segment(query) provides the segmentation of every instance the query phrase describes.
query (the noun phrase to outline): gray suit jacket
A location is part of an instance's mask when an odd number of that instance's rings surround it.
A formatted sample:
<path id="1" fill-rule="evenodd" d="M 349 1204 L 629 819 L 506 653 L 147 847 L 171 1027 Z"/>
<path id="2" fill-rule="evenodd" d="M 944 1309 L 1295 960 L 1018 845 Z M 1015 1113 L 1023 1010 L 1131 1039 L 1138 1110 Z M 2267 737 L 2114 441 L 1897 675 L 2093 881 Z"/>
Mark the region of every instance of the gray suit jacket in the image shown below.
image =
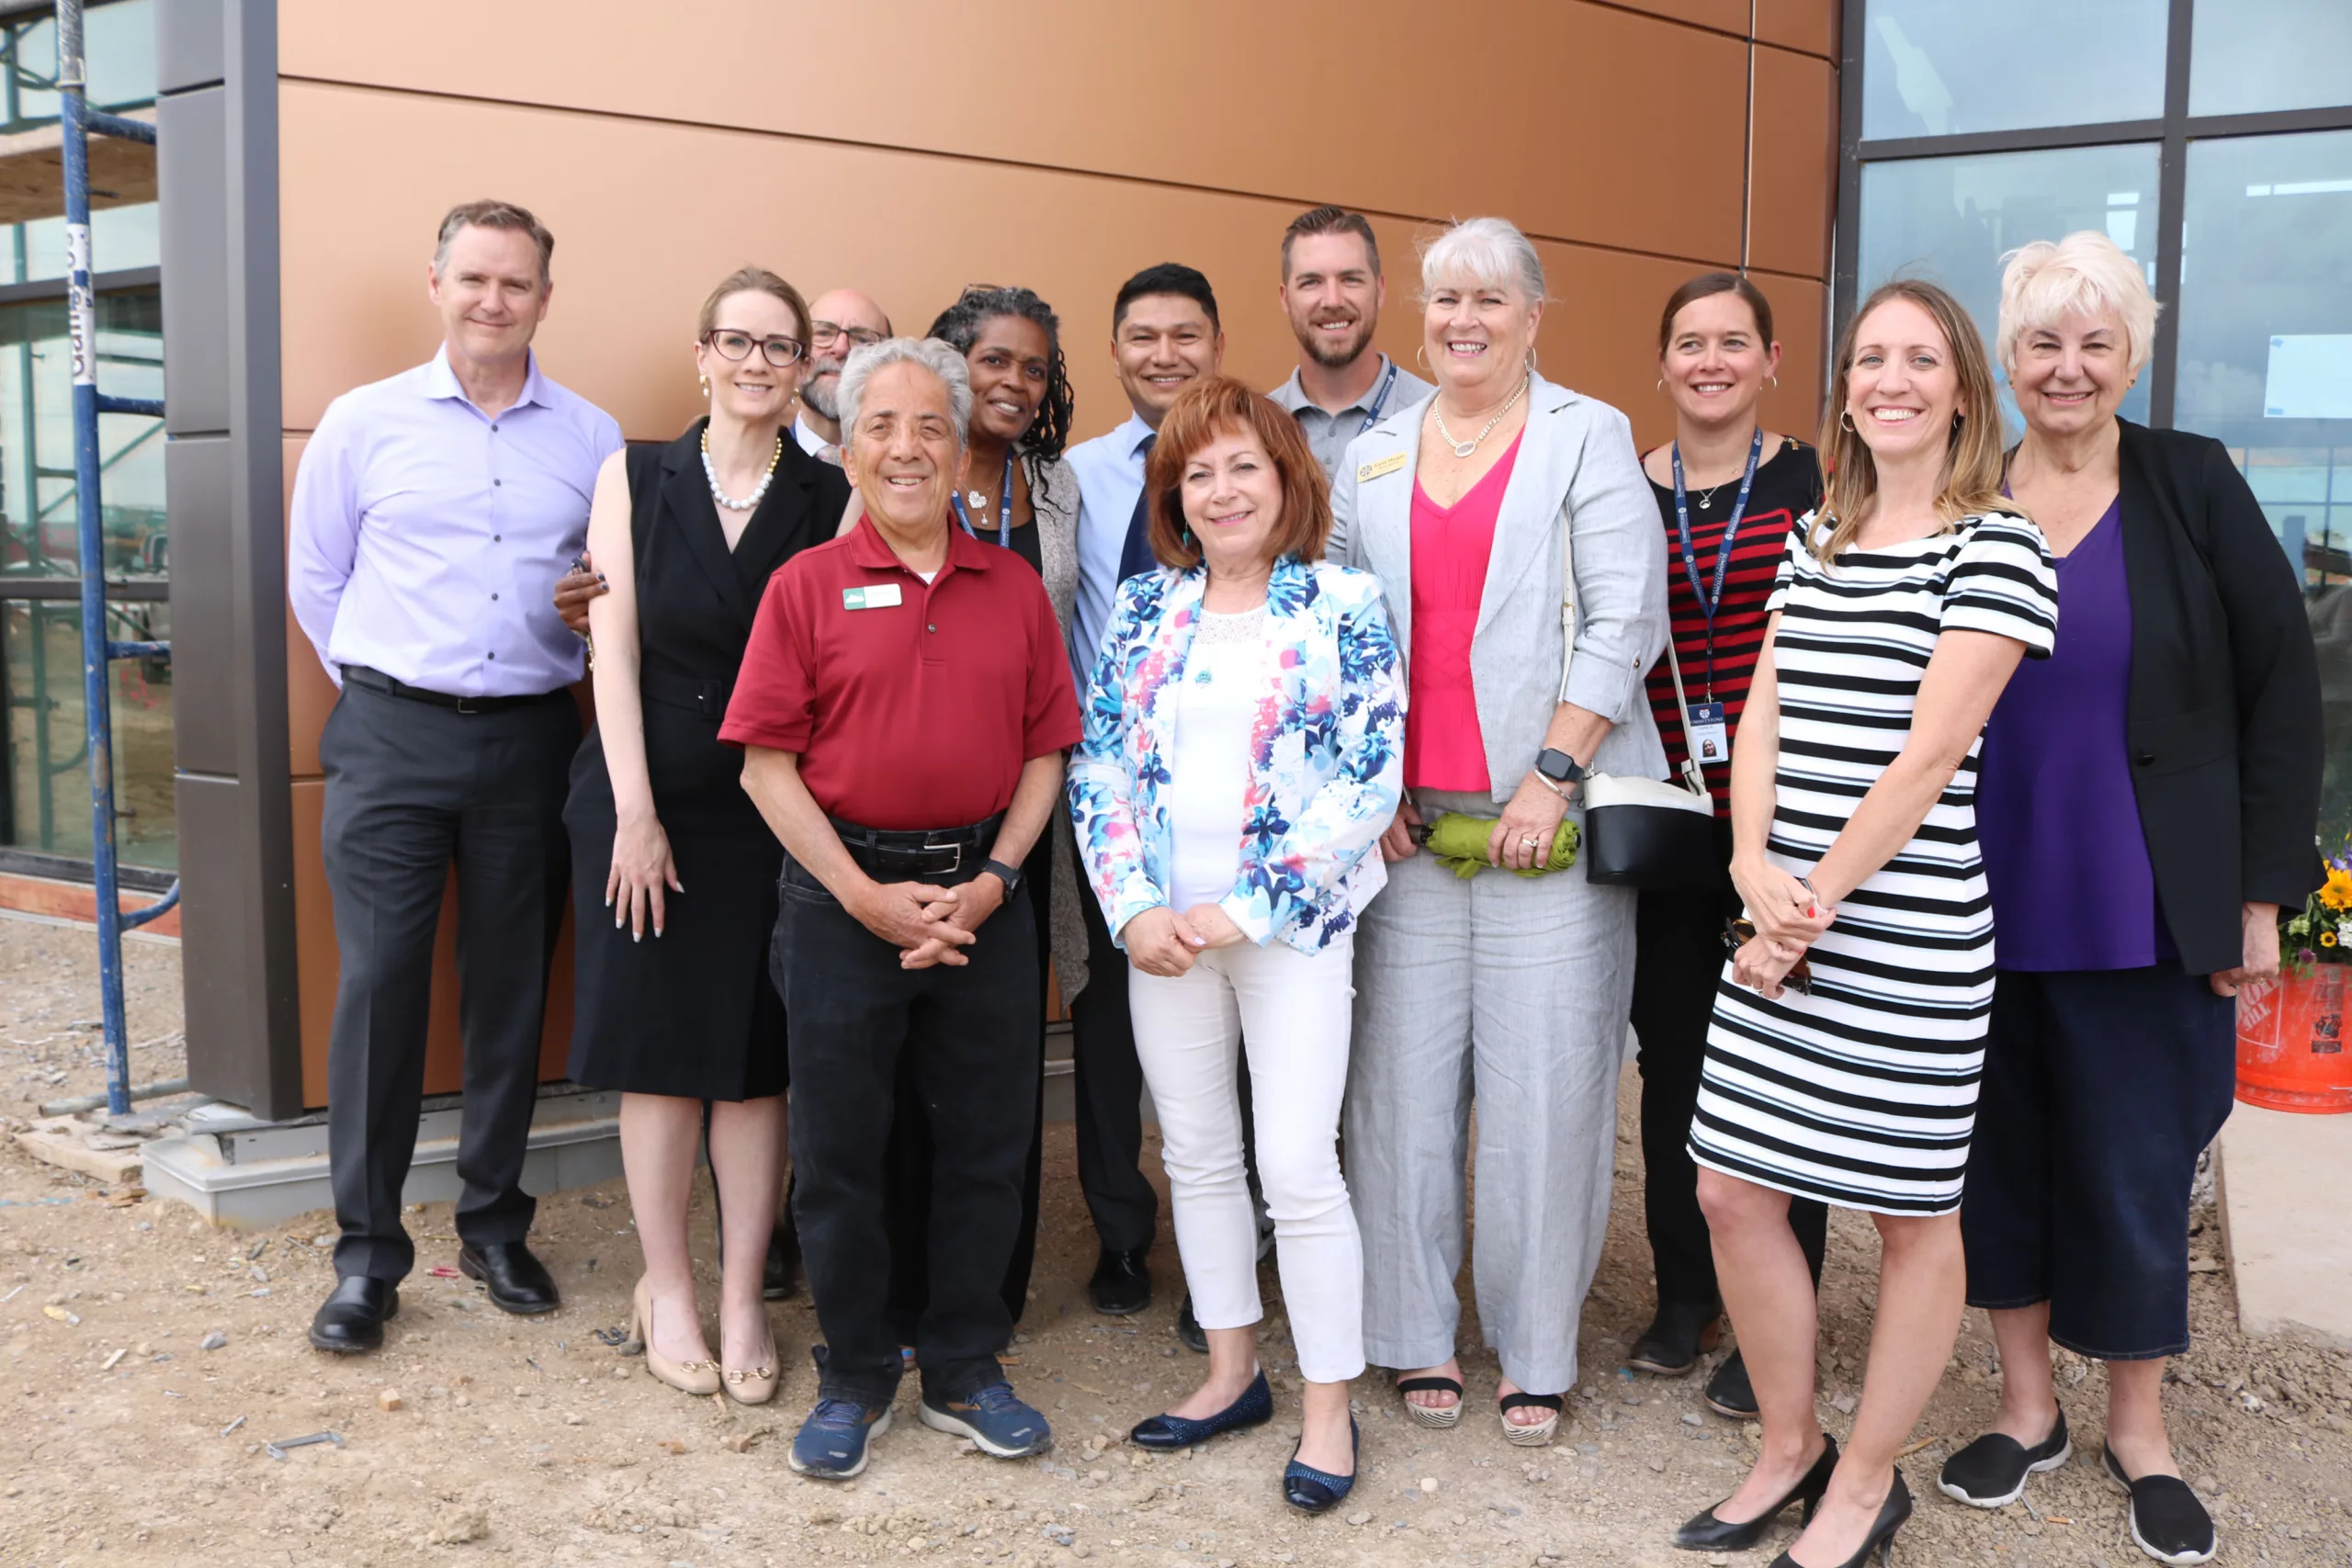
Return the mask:
<path id="1" fill-rule="evenodd" d="M 1666 758 L 1645 693 L 1644 677 L 1664 649 L 1668 628 L 1665 536 L 1622 412 L 1537 377 L 1530 389 L 1526 430 L 1501 503 L 1472 650 L 1472 675 L 1495 800 L 1506 801 L 1531 770 L 1559 698 L 1562 660 L 1560 530 L 1564 515 L 1571 527 L 1578 618 L 1566 700 L 1611 721 L 1612 728 L 1587 766 L 1594 772 L 1654 778 L 1667 776 Z M 1333 483 L 1330 559 L 1372 570 L 1381 581 L 1398 647 L 1408 660 L 1411 650 L 1411 506 L 1424 404 L 1390 415 L 1351 443 Z"/>

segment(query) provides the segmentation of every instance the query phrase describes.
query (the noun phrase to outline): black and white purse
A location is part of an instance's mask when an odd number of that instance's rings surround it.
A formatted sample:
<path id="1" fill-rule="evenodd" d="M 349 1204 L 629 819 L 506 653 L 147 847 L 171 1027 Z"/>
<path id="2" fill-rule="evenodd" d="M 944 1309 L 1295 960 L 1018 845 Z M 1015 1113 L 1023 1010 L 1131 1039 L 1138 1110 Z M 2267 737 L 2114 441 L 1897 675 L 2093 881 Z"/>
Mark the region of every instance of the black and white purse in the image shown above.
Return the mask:
<path id="1" fill-rule="evenodd" d="M 1724 874 L 1716 835 L 1714 806 L 1691 742 L 1687 700 L 1670 634 L 1665 646 L 1687 752 L 1680 782 L 1588 772 L 1581 787 L 1585 817 L 1583 842 L 1578 857 L 1589 884 L 1657 890 L 1702 889 L 1717 886 Z M 1577 616 L 1570 510 L 1563 506 L 1561 532 L 1563 663 L 1559 701 L 1567 701 L 1568 672 L 1574 659 Z"/>

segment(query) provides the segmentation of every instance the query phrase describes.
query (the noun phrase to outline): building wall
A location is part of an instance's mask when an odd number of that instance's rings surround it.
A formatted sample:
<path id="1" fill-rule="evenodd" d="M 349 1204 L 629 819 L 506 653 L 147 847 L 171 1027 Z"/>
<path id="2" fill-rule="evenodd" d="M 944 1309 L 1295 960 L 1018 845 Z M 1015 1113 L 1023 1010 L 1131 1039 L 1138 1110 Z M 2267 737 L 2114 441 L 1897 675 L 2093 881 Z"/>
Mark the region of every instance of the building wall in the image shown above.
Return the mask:
<path id="1" fill-rule="evenodd" d="M 1125 417 L 1109 356 L 1109 303 L 1121 278 L 1163 258 L 1199 265 L 1221 291 L 1230 371 L 1264 388 L 1286 376 L 1295 353 L 1276 299 L 1280 231 L 1303 207 L 1338 201 L 1374 216 L 1393 287 L 1380 345 L 1409 364 L 1419 339 L 1413 243 L 1448 217 L 1499 212 L 1536 237 L 1552 280 L 1540 348 L 1544 373 L 1625 408 L 1645 445 L 1670 434 L 1670 412 L 1656 391 L 1655 312 L 1690 272 L 1747 263 L 1776 305 L 1787 356 L 1769 421 L 1809 434 L 1817 407 L 1836 151 L 1835 0 L 1523 0 L 1487 10 L 1476 40 L 1420 0 L 1363 0 L 1338 25 L 1328 8 L 1199 0 L 1178 14 L 1080 0 L 1003 0 L 985 10 L 928 0 L 850 7 L 758 0 L 677 0 L 655 10 L 597 0 L 503 0 L 472 15 L 465 48 L 397 7 L 279 0 L 277 84 L 284 474 L 333 396 L 428 357 L 437 335 L 423 288 L 435 221 L 453 201 L 491 194 L 531 206 L 557 234 L 555 301 L 538 343 L 548 372 L 612 411 L 633 440 L 671 436 L 697 412 L 690 323 L 709 283 L 746 260 L 775 268 L 808 292 L 854 284 L 878 298 L 901 331 L 918 331 L 968 282 L 1028 284 L 1060 310 L 1083 437 Z M 287 698 L 303 1100 L 319 1104 L 335 958 L 319 857 L 317 735 L 334 692 L 287 617 Z M 435 1088 L 455 1088 L 454 1006 L 437 1010 Z M 568 1007 L 550 1017 L 547 1063 L 560 1072 Z"/>

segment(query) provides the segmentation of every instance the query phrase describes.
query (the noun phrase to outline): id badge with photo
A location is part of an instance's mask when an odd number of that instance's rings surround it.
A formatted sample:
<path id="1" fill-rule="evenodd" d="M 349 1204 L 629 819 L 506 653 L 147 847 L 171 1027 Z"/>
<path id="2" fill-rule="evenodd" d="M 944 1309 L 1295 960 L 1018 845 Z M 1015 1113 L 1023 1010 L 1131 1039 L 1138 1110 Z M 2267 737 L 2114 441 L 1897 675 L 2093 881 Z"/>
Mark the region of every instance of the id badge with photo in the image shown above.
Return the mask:
<path id="1" fill-rule="evenodd" d="M 1716 702 L 1693 702 L 1689 705 L 1690 741 L 1696 758 L 1703 766 L 1724 763 L 1730 760 L 1726 705 Z"/>

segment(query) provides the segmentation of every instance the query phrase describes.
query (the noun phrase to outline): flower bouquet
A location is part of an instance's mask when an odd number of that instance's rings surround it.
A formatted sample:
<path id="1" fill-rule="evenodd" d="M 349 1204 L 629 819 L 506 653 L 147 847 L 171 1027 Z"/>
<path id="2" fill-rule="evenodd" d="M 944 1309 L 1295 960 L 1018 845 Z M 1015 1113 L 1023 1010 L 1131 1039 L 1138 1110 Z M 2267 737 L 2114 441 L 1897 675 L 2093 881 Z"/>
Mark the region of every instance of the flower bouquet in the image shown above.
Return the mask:
<path id="1" fill-rule="evenodd" d="M 2288 967 L 2299 974 L 2308 975 L 2315 964 L 2343 964 L 2352 959 L 2352 841 L 2325 863 L 2326 882 L 2310 896 L 2300 911 L 2282 910 L 2280 923 L 2281 943 Z"/>

